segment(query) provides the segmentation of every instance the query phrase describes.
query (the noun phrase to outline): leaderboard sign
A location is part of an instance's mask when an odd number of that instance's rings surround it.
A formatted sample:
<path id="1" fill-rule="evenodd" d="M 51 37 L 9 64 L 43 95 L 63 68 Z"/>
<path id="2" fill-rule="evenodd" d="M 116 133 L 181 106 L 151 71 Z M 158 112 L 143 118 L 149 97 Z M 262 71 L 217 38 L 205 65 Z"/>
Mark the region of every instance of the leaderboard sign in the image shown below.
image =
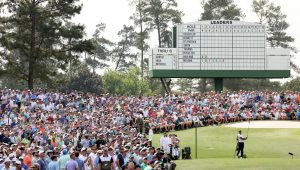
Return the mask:
<path id="1" fill-rule="evenodd" d="M 178 58 L 178 70 L 266 70 L 266 58 L 265 51 L 266 47 L 265 26 L 260 24 L 237 21 L 201 21 L 199 22 L 189 23 L 177 25 L 177 38 L 177 45 L 176 43 Z"/>
<path id="2" fill-rule="evenodd" d="M 238 21 L 224 21 L 202 21 L 177 25 L 173 28 L 173 48 L 156 48 L 152 50 L 152 54 L 149 65 L 149 76 L 155 78 L 161 78 L 163 77 L 172 78 L 221 78 L 282 78 L 290 76 L 290 50 L 280 48 L 274 49 L 266 48 L 266 30 L 265 26 L 261 24 Z"/>

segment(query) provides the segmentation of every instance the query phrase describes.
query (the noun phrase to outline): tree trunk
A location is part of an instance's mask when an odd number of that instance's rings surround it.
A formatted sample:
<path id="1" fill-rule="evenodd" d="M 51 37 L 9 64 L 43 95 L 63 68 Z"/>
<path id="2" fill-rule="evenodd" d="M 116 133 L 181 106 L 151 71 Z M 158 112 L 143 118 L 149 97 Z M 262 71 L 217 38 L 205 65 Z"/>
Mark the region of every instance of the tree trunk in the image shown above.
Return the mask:
<path id="1" fill-rule="evenodd" d="M 139 1 L 139 7 L 140 23 L 140 34 L 141 38 L 140 36 L 141 40 L 140 39 L 141 43 L 141 77 L 143 80 L 144 68 L 144 60 L 143 62 L 144 58 L 143 56 L 144 50 L 144 42 L 143 29 L 142 14 L 141 8 L 141 4 L 140 0 Z"/>
<path id="2" fill-rule="evenodd" d="M 125 44 L 123 44 L 122 48 L 122 52 L 120 53 L 119 58 L 116 65 L 115 70 L 116 72 L 118 68 L 123 55 L 125 50 Z M 126 42 L 128 38 L 126 35 L 125 39 L 125 43 Z"/>
<path id="3" fill-rule="evenodd" d="M 201 78 L 200 80 L 199 78 L 198 85 L 198 90 L 202 93 L 206 92 L 207 83 L 207 79 L 205 78 Z"/>
<path id="4" fill-rule="evenodd" d="M 36 41 L 35 37 L 36 31 L 36 17 L 33 11 L 30 16 L 31 18 L 31 34 L 30 51 L 29 66 L 28 83 L 28 87 L 29 89 L 33 89 L 34 70 L 35 64 L 35 51 Z M 35 1 L 34 1 L 31 3 L 35 3 Z"/>
<path id="5" fill-rule="evenodd" d="M 161 38 L 160 25 L 158 17 L 156 19 L 157 31 L 158 35 L 159 47 L 159 48 L 163 48 L 161 46 Z"/>
<path id="6" fill-rule="evenodd" d="M 161 46 L 161 40 L 160 29 L 160 25 L 159 20 L 157 15 L 156 19 L 156 23 L 158 36 L 159 44 L 159 48 L 163 48 Z M 168 86 L 165 82 L 165 79 L 163 78 L 159 79 L 161 80 L 162 85 L 164 88 L 166 93 L 169 93 L 170 86 L 169 88 Z"/>
<path id="7" fill-rule="evenodd" d="M 93 74 L 95 74 L 95 64 L 93 67 Z M 95 63 L 96 58 L 95 60 L 95 54 L 93 59 Z"/>

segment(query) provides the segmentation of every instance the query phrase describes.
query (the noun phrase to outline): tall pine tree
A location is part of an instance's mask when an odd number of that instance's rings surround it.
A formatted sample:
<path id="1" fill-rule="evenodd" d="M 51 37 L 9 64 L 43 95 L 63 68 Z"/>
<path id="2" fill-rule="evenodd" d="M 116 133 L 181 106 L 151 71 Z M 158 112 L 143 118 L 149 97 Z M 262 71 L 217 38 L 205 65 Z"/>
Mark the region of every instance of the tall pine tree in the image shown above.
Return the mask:
<path id="1" fill-rule="evenodd" d="M 90 52 L 93 49 L 92 42 L 83 39 L 84 31 L 84 26 L 77 24 L 68 24 L 72 17 L 80 13 L 82 5 L 78 5 L 79 0 L 15 0 L 3 0 L 0 11 L 5 13 L 4 15 L 0 15 L 0 27 L 2 27 L 1 31 L 0 44 L 3 49 L 5 49 L 6 53 L 1 59 L 5 61 L 5 69 L 6 73 L 27 81 L 29 89 L 32 89 L 34 84 L 34 80 L 37 79 L 44 81 L 49 81 L 54 78 L 57 73 L 58 69 L 65 70 L 70 60 L 74 60 L 79 58 L 79 53 L 86 51 Z"/>
<path id="2" fill-rule="evenodd" d="M 171 22 L 173 24 L 181 23 L 181 17 L 183 16 L 183 12 L 178 10 L 177 8 L 177 4 L 176 0 L 148 0 L 149 5 L 147 9 L 146 10 L 148 17 L 149 15 L 149 20 L 148 22 L 151 28 L 152 29 L 157 31 L 158 40 L 159 48 L 165 47 L 166 48 L 171 48 L 171 35 L 172 37 L 170 26 Z M 161 77 L 161 82 L 166 92 L 170 92 L 171 90 L 170 86 L 171 80 L 167 80 L 167 82 L 163 79 Z"/>
<path id="3" fill-rule="evenodd" d="M 291 36 L 286 33 L 287 28 L 288 29 L 289 25 L 286 20 L 287 19 L 287 15 L 283 14 L 280 6 L 277 6 L 273 3 L 268 0 L 253 0 L 252 7 L 253 10 L 257 15 L 260 23 L 266 25 L 267 37 L 267 41 L 269 46 L 272 47 L 279 47 L 291 49 L 294 53 L 297 53 L 298 51 L 295 47 L 290 44 L 293 43 L 295 39 Z M 300 68 L 293 62 L 291 62 L 291 65 L 294 70 L 298 73 L 300 73 Z"/>

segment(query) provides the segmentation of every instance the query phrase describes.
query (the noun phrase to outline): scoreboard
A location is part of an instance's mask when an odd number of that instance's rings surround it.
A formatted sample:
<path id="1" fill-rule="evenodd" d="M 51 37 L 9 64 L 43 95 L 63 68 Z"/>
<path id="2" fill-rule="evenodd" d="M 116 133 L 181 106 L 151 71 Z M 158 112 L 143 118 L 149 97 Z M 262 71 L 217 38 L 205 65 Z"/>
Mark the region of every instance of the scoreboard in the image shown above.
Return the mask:
<path id="1" fill-rule="evenodd" d="M 149 73 L 150 77 L 157 78 L 165 77 L 172 78 L 258 78 L 282 78 L 290 76 L 290 50 L 281 48 L 268 48 L 266 44 L 266 28 L 263 24 L 249 22 L 225 20 L 210 20 L 179 24 L 173 28 L 173 48 L 156 48 L 152 49 L 152 54 L 149 59 Z"/>
<path id="2" fill-rule="evenodd" d="M 182 24 L 177 26 L 178 70 L 222 70 L 266 70 L 266 58 L 265 51 L 266 47 L 265 26 L 260 24 L 237 21 L 199 21 L 201 22 Z"/>

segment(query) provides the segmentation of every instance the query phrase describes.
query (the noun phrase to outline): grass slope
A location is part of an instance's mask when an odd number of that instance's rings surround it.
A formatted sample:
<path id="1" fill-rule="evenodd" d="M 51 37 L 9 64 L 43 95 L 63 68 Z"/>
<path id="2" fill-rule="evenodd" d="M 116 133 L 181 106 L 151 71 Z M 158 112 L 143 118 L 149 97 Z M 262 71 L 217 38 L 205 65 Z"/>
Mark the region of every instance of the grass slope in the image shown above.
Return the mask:
<path id="1" fill-rule="evenodd" d="M 233 158 L 234 151 L 236 144 L 236 137 L 238 129 L 236 128 L 229 128 L 221 126 L 215 127 L 205 127 L 197 129 L 198 139 L 198 160 L 195 159 L 195 129 L 175 132 L 181 140 L 180 147 L 191 146 L 192 155 L 192 160 L 181 160 L 177 161 L 177 169 L 220 169 L 300 169 L 300 162 L 296 155 L 300 155 L 300 129 L 250 129 L 248 139 L 245 143 L 245 148 L 244 150 L 248 157 L 247 159 L 239 160 Z M 159 146 L 159 138 L 163 135 L 159 134 L 154 136 L 153 143 L 154 141 L 154 146 Z M 292 160 L 288 152 L 293 152 L 295 156 L 294 160 Z M 247 134 L 247 129 L 242 129 L 245 137 Z"/>

